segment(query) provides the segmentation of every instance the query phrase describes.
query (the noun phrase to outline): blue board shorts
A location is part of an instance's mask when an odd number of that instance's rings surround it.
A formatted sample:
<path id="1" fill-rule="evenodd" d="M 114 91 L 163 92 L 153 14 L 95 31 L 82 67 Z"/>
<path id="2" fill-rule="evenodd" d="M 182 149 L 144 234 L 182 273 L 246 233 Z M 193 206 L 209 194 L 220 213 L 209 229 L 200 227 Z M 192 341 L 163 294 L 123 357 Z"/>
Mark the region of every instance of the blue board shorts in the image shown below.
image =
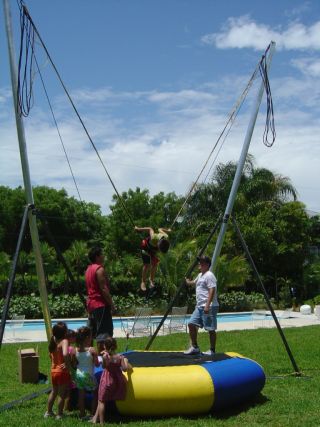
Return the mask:
<path id="1" fill-rule="evenodd" d="M 188 324 L 192 324 L 204 329 L 207 331 L 215 331 L 217 328 L 217 315 L 219 307 L 217 306 L 211 306 L 209 309 L 209 313 L 207 314 L 204 313 L 204 308 L 202 307 L 196 307 L 193 313 L 192 314 Z"/>

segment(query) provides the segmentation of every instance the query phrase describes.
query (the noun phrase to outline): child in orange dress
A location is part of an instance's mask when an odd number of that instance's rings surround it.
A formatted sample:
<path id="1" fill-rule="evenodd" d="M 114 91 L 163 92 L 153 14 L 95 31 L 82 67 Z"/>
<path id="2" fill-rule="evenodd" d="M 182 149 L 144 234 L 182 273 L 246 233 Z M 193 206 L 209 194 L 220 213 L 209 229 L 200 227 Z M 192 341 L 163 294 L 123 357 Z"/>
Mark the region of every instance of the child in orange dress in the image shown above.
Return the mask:
<path id="1" fill-rule="evenodd" d="M 123 400 L 125 399 L 126 391 L 126 385 L 127 381 L 122 372 L 131 369 L 131 367 L 126 358 L 122 355 L 116 353 L 117 345 L 116 341 L 113 337 L 108 337 L 105 342 L 105 350 L 103 353 L 103 365 L 104 369 L 100 381 L 98 393 L 98 404 L 96 412 L 92 419 L 92 423 L 98 423 L 103 424 L 105 420 L 105 405 L 106 401 Z"/>
<path id="2" fill-rule="evenodd" d="M 59 322 L 53 326 L 52 331 L 53 334 L 49 344 L 49 350 L 51 362 L 51 370 L 52 390 L 48 398 L 47 410 L 43 417 L 54 417 L 57 419 L 61 419 L 63 415 L 63 411 L 71 380 L 70 371 L 71 368 L 70 363 L 70 357 L 68 349 L 69 345 L 66 337 L 68 332 L 67 325 L 63 322 Z M 53 406 L 57 396 L 59 396 L 58 409 L 56 417 L 53 412 Z"/>

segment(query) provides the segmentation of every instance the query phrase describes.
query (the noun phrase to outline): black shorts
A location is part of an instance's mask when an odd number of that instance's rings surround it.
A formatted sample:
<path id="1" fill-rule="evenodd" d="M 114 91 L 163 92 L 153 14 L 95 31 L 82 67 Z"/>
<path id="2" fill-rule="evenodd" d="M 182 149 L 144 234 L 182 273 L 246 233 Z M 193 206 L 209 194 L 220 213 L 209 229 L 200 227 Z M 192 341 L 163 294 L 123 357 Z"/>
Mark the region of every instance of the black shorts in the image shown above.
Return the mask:
<path id="1" fill-rule="evenodd" d="M 110 306 L 104 306 L 96 309 L 89 313 L 89 326 L 92 330 L 92 335 L 95 339 L 97 335 L 104 334 L 108 334 L 111 338 L 113 335 L 113 324 L 111 310 Z"/>
<path id="2" fill-rule="evenodd" d="M 144 265 L 156 265 L 159 263 L 159 259 L 156 256 L 154 252 L 149 252 L 145 250 L 142 250 L 141 253 L 142 260 Z"/>

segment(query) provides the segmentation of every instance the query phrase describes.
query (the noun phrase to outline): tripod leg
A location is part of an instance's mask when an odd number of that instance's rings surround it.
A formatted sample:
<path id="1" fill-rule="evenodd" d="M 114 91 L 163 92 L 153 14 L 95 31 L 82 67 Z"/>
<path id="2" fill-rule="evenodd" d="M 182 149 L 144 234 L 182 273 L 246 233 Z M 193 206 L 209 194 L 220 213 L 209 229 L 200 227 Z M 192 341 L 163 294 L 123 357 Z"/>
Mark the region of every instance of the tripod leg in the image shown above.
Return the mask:
<path id="1" fill-rule="evenodd" d="M 9 306 L 12 292 L 12 289 L 16 273 L 17 265 L 22 244 L 22 241 L 24 237 L 28 218 L 28 214 L 30 207 L 28 204 L 25 208 L 21 225 L 17 245 L 12 264 L 8 286 L 2 316 L 0 328 L 0 349 L 1 347 L 4 333 L 5 325 L 9 310 Z"/>
<path id="2" fill-rule="evenodd" d="M 259 274 L 245 241 L 240 230 L 234 217 L 232 219 L 235 229 L 240 240 L 249 262 L 250 263 L 257 280 L 261 287 L 268 307 L 272 315 L 279 333 L 284 345 L 293 367 L 296 375 L 301 377 L 301 373 L 296 363 L 288 343 L 284 334 L 277 318 L 274 311 L 268 295 Z"/>

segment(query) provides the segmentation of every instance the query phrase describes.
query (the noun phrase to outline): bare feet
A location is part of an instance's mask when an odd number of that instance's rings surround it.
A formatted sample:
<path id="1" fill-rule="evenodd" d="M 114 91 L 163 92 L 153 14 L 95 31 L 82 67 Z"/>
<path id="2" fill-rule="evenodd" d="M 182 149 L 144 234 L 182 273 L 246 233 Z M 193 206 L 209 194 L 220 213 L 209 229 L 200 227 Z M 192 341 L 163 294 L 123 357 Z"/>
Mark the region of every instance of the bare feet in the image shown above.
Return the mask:
<path id="1" fill-rule="evenodd" d="M 146 284 L 143 282 L 142 281 L 140 287 L 141 291 L 146 292 L 147 288 L 146 290 Z"/>

